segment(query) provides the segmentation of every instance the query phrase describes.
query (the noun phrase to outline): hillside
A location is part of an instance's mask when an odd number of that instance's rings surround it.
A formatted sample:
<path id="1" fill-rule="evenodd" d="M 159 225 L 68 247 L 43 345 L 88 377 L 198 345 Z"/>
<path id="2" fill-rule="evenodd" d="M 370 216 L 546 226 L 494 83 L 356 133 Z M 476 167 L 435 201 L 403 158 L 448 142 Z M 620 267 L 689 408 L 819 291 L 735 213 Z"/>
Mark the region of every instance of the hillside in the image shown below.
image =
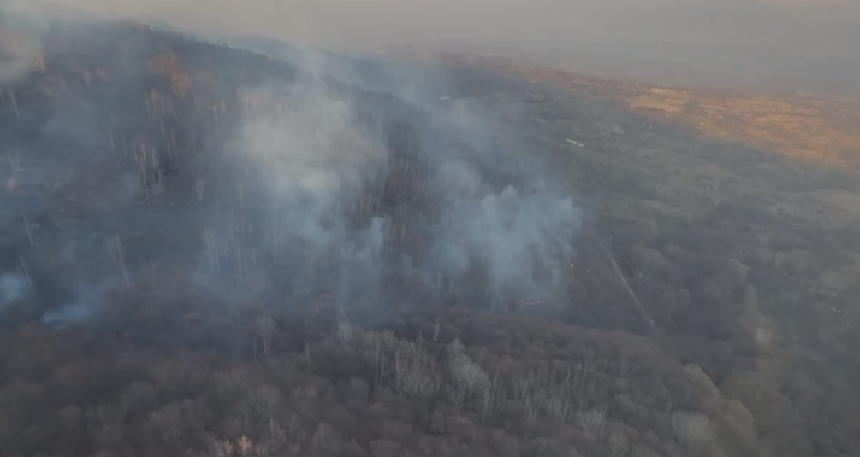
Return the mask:
<path id="1" fill-rule="evenodd" d="M 419 94 L 343 82 L 334 65 L 300 66 L 154 29 L 138 23 L 41 21 L 39 27 L 22 28 L 20 20 L 1 23 L 3 73 L 0 124 L 5 161 L 0 176 L 0 455 L 481 456 L 844 456 L 856 452 L 856 361 L 848 351 L 857 339 L 849 321 L 858 284 L 851 281 L 860 235 L 848 215 L 821 226 L 803 218 L 804 201 L 783 201 L 788 194 L 812 191 L 848 198 L 858 193 L 855 177 L 749 149 L 742 150 L 625 112 L 607 102 L 564 93 L 479 68 L 449 68 L 450 87 Z M 352 78 L 377 78 L 390 64 L 369 62 Z"/>

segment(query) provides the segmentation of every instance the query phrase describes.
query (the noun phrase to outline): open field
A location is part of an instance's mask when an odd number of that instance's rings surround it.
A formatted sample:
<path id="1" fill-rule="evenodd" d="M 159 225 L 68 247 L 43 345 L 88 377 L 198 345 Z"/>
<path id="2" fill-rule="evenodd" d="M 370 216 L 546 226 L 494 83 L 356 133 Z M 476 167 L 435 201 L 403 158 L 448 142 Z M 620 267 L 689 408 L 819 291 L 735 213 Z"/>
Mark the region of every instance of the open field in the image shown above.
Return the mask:
<path id="1" fill-rule="evenodd" d="M 765 96 L 739 91 L 677 88 L 611 80 L 537 66 L 501 57 L 471 56 L 449 56 L 452 60 L 490 67 L 520 75 L 535 83 L 543 83 L 617 101 L 637 112 L 692 128 L 712 138 L 743 142 L 753 146 L 777 151 L 789 155 L 816 160 L 860 170 L 860 133 L 856 126 L 860 124 L 860 99 L 845 96 L 841 97 L 804 93 L 797 93 Z"/>

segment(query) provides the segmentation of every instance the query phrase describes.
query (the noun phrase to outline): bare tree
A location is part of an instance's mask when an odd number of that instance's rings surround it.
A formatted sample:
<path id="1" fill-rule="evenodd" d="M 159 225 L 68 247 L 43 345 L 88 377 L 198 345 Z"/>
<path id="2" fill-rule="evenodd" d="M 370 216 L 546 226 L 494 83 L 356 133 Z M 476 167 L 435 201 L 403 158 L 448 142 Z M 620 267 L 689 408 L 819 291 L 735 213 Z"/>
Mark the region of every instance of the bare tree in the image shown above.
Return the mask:
<path id="1" fill-rule="evenodd" d="M 276 324 L 273 318 L 268 315 L 263 315 L 254 320 L 253 329 L 255 335 L 260 338 L 262 344 L 263 354 L 266 355 L 269 353 L 272 339 L 276 331 Z"/>
<path id="2" fill-rule="evenodd" d="M 577 412 L 576 423 L 590 436 L 595 437 L 599 435 L 603 428 L 606 412 L 605 408 L 600 408 Z"/>

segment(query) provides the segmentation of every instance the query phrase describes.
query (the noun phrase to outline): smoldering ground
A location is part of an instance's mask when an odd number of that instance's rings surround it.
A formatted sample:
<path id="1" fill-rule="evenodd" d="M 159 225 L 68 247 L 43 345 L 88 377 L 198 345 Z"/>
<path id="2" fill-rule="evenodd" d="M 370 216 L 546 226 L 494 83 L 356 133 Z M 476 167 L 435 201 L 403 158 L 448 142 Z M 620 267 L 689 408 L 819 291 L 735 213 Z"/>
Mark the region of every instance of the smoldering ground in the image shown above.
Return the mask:
<path id="1" fill-rule="evenodd" d="M 2 107 L 8 144 L 2 219 L 4 255 L 0 295 L 6 317 L 37 318 L 47 323 L 96 322 L 108 315 L 116 294 L 145 284 L 155 302 L 174 303 L 192 293 L 218 305 L 205 306 L 211 312 L 247 303 L 283 309 L 306 306 L 325 296 L 346 315 L 384 306 L 406 306 L 443 302 L 503 311 L 513 300 L 559 300 L 581 215 L 576 205 L 540 164 L 462 101 L 438 102 L 445 75 L 416 83 L 379 65 L 374 72 L 362 72 L 321 55 L 304 52 L 293 66 L 143 28 L 96 22 L 67 28 L 54 20 L 40 47 L 45 63 L 6 83 L 7 89 L 18 94 L 17 113 L 7 101 Z M 365 81 L 359 86 L 341 82 L 383 73 L 393 82 Z M 78 46 L 95 36 L 101 37 L 101 47 Z"/>

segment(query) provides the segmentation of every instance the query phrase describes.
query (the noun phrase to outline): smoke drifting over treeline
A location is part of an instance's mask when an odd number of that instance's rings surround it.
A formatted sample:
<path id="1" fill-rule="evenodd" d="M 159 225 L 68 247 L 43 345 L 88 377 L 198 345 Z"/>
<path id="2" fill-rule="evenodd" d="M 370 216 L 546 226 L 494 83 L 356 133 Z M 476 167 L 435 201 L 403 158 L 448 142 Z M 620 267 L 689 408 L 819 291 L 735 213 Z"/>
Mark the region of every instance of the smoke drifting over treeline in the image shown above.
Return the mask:
<path id="1" fill-rule="evenodd" d="M 284 307 L 308 306 L 324 298 L 345 312 L 382 306 L 451 302 L 502 311 L 517 300 L 553 302 L 562 288 L 581 219 L 580 210 L 542 165 L 517 148 L 515 140 L 496 133 L 461 100 L 439 100 L 440 78 L 423 91 L 414 84 L 394 84 L 387 88 L 366 80 L 372 91 L 340 81 L 362 79 L 345 63 L 306 53 L 294 65 L 150 30 L 146 26 L 26 13 L 31 22 L 4 10 L 2 104 L 3 165 L 0 176 L 5 185 L 0 202 L 0 269 L 0 310 L 9 322 L 35 317 L 53 325 L 104 318 L 108 297 L 141 286 L 170 304 L 192 294 L 208 296 L 213 303 Z"/>

